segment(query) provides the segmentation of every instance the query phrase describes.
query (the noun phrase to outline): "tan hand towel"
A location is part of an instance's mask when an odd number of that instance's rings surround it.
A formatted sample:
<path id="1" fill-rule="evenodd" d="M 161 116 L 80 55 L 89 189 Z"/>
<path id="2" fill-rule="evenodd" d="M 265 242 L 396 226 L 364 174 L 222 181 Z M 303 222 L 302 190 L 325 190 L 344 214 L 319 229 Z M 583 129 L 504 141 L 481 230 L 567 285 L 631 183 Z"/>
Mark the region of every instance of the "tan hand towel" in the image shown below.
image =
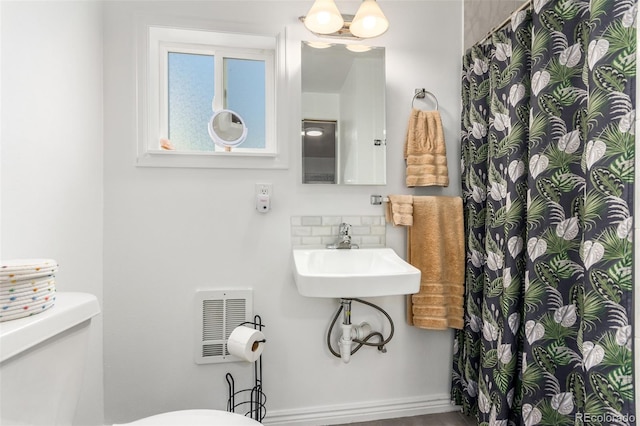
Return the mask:
<path id="1" fill-rule="evenodd" d="M 404 226 L 412 226 L 413 222 L 413 195 L 388 195 L 389 200 L 386 204 L 385 215 L 387 223 L 391 223 L 395 226 L 399 225 Z"/>
<path id="2" fill-rule="evenodd" d="M 428 329 L 442 329 L 451 328 L 462 329 L 464 324 L 464 278 L 465 258 L 462 198 L 458 197 L 434 196 L 413 196 L 413 226 L 408 229 L 408 259 L 411 264 L 421 270 L 421 285 L 419 293 L 407 297 L 408 305 L 407 319 L 409 324 Z"/>
<path id="3" fill-rule="evenodd" d="M 425 186 L 448 186 L 449 182 L 445 140 L 439 111 L 424 111 L 412 109 L 409 120 L 404 149 L 404 157 L 406 161 L 406 187 Z"/>

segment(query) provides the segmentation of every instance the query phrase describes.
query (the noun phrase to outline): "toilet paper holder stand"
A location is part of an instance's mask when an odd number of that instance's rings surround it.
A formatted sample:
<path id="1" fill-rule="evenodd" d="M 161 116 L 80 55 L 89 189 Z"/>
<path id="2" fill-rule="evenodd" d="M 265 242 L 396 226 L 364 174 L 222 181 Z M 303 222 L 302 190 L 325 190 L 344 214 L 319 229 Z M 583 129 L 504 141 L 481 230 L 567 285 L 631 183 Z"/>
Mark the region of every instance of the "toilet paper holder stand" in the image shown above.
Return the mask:
<path id="1" fill-rule="evenodd" d="M 254 387 L 235 391 L 235 382 L 231 373 L 226 373 L 226 379 L 228 386 L 228 391 L 229 397 L 227 403 L 227 411 L 232 412 L 238 412 L 259 422 L 263 420 L 266 415 L 266 396 L 263 391 L 262 384 L 262 354 L 254 363 Z M 243 322 L 238 326 L 248 325 L 261 332 L 264 327 L 260 315 L 255 315 L 253 321 Z M 263 343 L 267 340 L 260 340 L 255 343 Z"/>

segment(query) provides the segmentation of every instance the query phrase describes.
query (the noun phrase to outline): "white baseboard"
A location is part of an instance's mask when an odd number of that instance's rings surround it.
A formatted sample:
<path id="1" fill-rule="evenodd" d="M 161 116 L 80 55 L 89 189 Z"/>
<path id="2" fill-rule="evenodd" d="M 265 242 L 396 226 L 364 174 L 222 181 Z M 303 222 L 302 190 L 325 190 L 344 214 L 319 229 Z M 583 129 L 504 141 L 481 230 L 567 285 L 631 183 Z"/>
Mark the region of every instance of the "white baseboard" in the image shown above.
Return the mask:
<path id="1" fill-rule="evenodd" d="M 263 425 L 291 425 L 308 426 L 331 425 L 355 422 L 359 422 L 446 412 L 459 411 L 459 407 L 452 404 L 448 394 L 414 397 L 399 399 L 324 406 L 319 406 L 300 409 L 267 411 L 266 417 L 263 421 Z"/>

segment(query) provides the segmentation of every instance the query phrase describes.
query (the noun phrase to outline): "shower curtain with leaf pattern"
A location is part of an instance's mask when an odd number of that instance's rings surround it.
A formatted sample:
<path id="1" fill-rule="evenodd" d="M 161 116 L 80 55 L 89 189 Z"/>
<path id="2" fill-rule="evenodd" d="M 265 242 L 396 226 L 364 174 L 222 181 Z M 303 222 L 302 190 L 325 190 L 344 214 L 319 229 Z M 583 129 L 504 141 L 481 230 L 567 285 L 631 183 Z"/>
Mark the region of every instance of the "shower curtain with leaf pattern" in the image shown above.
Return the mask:
<path id="1" fill-rule="evenodd" d="M 452 398 L 466 413 L 476 416 L 481 425 L 584 425 L 635 424 L 632 347 L 633 196 L 635 133 L 636 0 L 534 0 L 532 10 L 515 13 L 508 28 L 494 32 L 488 42 L 471 47 L 463 58 L 462 186 L 465 209 L 466 263 L 465 328 L 457 332 L 454 347 Z"/>

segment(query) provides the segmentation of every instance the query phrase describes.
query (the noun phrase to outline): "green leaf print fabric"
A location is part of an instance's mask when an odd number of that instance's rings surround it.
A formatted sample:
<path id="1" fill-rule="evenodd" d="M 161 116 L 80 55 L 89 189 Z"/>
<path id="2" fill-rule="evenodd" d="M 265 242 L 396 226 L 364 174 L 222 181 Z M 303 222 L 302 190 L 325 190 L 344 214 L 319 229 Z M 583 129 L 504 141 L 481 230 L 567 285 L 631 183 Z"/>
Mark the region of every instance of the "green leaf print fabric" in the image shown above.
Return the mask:
<path id="1" fill-rule="evenodd" d="M 535 0 L 531 11 L 514 13 L 509 28 L 495 32 L 487 43 L 473 46 L 463 57 L 462 92 L 462 187 L 465 213 L 466 261 L 465 327 L 455 334 L 452 399 L 483 425 L 635 425 L 633 377 L 632 289 L 633 285 L 633 207 L 635 142 L 636 0 Z"/>

